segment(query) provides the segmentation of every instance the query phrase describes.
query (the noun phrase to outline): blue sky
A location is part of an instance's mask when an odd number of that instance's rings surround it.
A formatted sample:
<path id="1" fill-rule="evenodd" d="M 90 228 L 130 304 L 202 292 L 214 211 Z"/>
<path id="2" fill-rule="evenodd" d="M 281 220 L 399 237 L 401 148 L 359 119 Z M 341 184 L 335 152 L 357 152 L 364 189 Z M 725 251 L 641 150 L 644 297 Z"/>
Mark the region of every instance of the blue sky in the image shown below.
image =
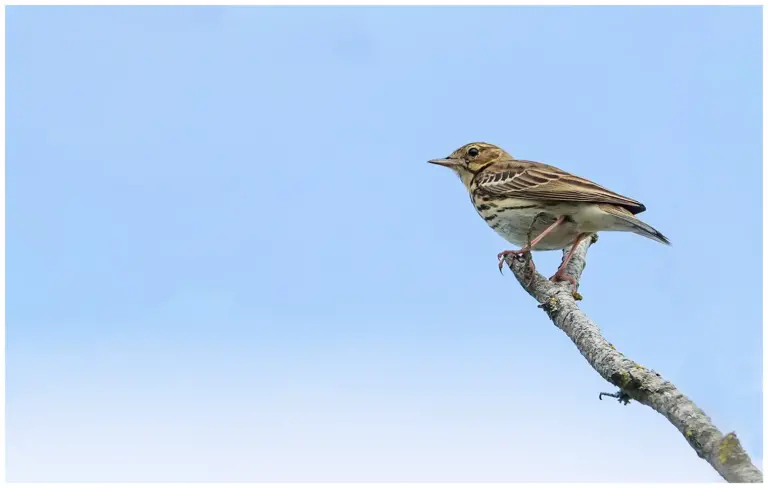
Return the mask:
<path id="1" fill-rule="evenodd" d="M 583 307 L 620 351 L 671 380 L 709 414 L 722 431 L 736 431 L 755 461 L 762 462 L 761 8 L 298 8 L 12 8 L 7 9 L 7 476 L 13 481 L 716 481 L 720 479 L 666 420 L 646 407 L 597 401 L 598 392 L 611 390 L 509 275 L 499 276 L 495 255 L 508 245 L 477 216 L 456 176 L 427 162 L 475 139 L 498 144 L 517 157 L 554 164 L 647 204 L 644 219 L 672 239 L 672 248 L 629 234 L 604 234 L 592 250 L 582 284 Z M 534 255 L 540 271 L 552 274 L 561 255 L 551 252 Z"/>

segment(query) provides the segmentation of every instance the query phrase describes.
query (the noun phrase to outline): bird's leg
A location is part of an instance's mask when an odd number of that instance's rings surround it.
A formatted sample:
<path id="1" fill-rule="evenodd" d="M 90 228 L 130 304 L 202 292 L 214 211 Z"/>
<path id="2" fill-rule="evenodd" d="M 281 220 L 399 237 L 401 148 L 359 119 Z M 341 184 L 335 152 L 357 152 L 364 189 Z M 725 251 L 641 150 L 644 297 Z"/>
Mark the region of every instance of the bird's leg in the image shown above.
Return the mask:
<path id="1" fill-rule="evenodd" d="M 575 278 L 569 275 L 565 271 L 567 266 L 579 244 L 590 233 L 582 233 L 577 236 L 572 245 L 555 274 L 549 279 L 552 281 L 569 281 L 575 288 L 578 285 Z"/>
<path id="2" fill-rule="evenodd" d="M 536 270 L 535 264 L 532 259 L 532 253 L 528 252 L 525 256 L 526 256 L 526 267 L 529 274 L 529 278 L 526 287 L 530 287 L 533 281 L 535 276 Z M 527 239 L 526 243 L 529 250 L 532 246 L 532 235 L 535 225 L 537 221 L 544 213 L 542 212 L 535 215 L 529 227 L 527 234 Z"/>
<path id="3" fill-rule="evenodd" d="M 565 216 L 561 216 L 557 218 L 555 222 L 544 230 L 534 239 L 521 249 L 517 250 L 507 250 L 503 251 L 498 254 L 499 263 L 498 263 L 500 272 L 502 272 L 504 262 L 507 256 L 512 255 L 519 255 L 527 253 L 547 235 L 565 220 Z M 540 214 L 535 217 L 530 229 L 532 229 L 533 225 Z M 530 239 L 530 232 L 529 234 L 529 241 Z"/>
<path id="4" fill-rule="evenodd" d="M 528 287 L 533 279 L 535 268 L 535 264 L 533 263 L 531 253 L 527 251 L 531 249 L 531 236 L 536 222 L 543 213 L 540 213 L 535 215 L 532 221 L 527 234 L 527 245 L 519 250 L 513 250 L 503 251 L 497 256 L 499 260 L 498 266 L 501 274 L 503 275 L 503 265 L 507 255 L 518 255 L 525 254 L 527 257 L 526 264 L 530 271 L 531 279 L 528 284 Z"/>

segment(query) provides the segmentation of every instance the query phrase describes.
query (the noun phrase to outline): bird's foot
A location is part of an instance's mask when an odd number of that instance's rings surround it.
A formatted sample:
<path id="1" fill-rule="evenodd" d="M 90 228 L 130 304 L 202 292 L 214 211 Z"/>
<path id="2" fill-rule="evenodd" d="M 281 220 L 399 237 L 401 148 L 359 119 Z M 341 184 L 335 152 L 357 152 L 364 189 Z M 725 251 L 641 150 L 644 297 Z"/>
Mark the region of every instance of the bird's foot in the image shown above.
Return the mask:
<path id="1" fill-rule="evenodd" d="M 562 266 L 557 272 L 549 279 L 554 282 L 563 281 L 567 281 L 572 285 L 573 289 L 573 295 L 576 300 L 581 300 L 582 296 L 578 292 L 578 283 L 576 279 L 570 275 L 566 273 Z"/>
<path id="2" fill-rule="evenodd" d="M 533 262 L 530 256 L 530 250 L 525 247 L 518 250 L 506 250 L 499 253 L 497 257 L 499 261 L 498 266 L 500 271 L 503 275 L 503 268 L 506 258 L 511 255 L 516 256 L 525 255 L 527 252 L 528 256 L 529 264 L 533 267 Z"/>
<path id="3" fill-rule="evenodd" d="M 577 282 L 575 278 L 569 275 L 562 269 L 558 269 L 558 271 L 549 279 L 554 282 L 561 281 L 567 281 L 571 283 L 575 287 L 577 286 Z"/>

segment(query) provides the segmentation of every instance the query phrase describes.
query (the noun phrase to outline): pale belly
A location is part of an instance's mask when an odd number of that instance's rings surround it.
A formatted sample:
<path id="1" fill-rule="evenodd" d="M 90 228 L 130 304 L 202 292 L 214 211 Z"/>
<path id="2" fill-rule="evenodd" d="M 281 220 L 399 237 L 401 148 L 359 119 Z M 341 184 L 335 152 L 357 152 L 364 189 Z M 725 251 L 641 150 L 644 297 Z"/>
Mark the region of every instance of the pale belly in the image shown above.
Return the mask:
<path id="1" fill-rule="evenodd" d="M 590 208 L 576 207 L 569 205 L 553 205 L 543 208 L 539 206 L 533 207 L 530 201 L 519 200 L 515 202 L 505 202 L 504 206 L 499 205 L 488 208 L 493 203 L 487 201 L 485 206 L 481 205 L 477 208 L 478 212 L 493 230 L 506 240 L 519 247 L 525 246 L 528 242 L 529 238 L 534 239 L 556 221 L 559 216 L 565 216 L 565 220 L 534 246 L 532 250 L 559 250 L 571 245 L 581 232 L 595 232 L 601 229 L 600 215 Z"/>

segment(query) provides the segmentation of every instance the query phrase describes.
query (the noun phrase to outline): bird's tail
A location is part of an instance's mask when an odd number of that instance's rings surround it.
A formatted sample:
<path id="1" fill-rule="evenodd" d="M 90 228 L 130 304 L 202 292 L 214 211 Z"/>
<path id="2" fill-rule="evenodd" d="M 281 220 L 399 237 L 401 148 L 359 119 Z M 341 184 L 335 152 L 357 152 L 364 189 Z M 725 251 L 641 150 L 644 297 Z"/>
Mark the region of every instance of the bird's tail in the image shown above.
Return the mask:
<path id="1" fill-rule="evenodd" d="M 669 239 L 656 229 L 637 218 L 630 212 L 624 208 L 611 205 L 600 205 L 601 209 L 607 213 L 612 217 L 616 230 L 620 230 L 629 231 L 661 243 L 667 245 L 671 245 Z"/>

